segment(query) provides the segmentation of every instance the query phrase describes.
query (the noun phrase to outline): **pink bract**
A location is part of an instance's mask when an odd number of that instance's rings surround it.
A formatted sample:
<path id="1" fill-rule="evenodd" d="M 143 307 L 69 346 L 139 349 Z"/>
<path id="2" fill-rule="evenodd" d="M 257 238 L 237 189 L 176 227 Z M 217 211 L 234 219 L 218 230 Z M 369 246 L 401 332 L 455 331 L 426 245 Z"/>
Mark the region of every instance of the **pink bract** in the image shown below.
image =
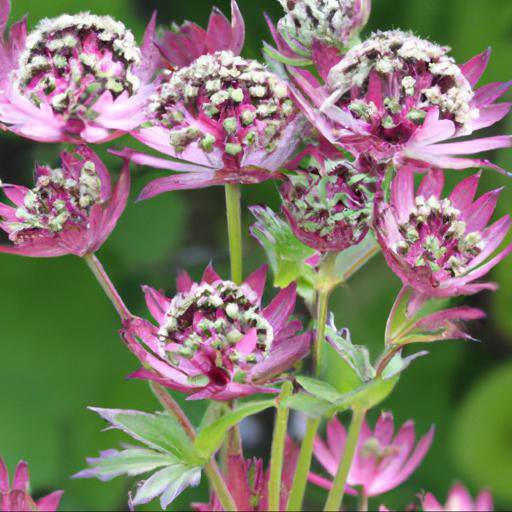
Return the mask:
<path id="1" fill-rule="evenodd" d="M 236 0 L 231 0 L 231 24 L 218 8 L 214 7 L 211 12 L 207 29 L 205 30 L 193 22 L 187 21 L 180 26 L 173 26 L 171 30 L 162 31 L 157 39 L 156 43 L 164 59 L 173 67 L 186 67 L 199 57 L 206 54 L 224 50 L 232 52 L 236 55 L 240 55 L 245 39 L 245 24 Z"/>
<path id="2" fill-rule="evenodd" d="M 330 157 L 315 147 L 308 147 L 286 167 L 295 174 L 287 174 L 284 184 L 280 188 L 282 200 L 282 208 L 287 217 L 296 237 L 305 244 L 320 252 L 340 252 L 361 242 L 369 231 L 373 216 L 374 197 L 380 183 L 383 169 L 368 155 L 360 155 L 354 163 L 344 158 L 341 152 Z"/>
<path id="3" fill-rule="evenodd" d="M 0 456 L 0 512 L 18 512 L 29 511 L 42 512 L 53 512 L 57 511 L 63 491 L 56 491 L 42 498 L 37 501 L 33 500 L 29 493 L 29 476 L 26 462 L 20 461 L 17 466 L 11 487 L 7 468 L 2 458 Z"/>
<path id="4" fill-rule="evenodd" d="M 422 508 L 425 512 L 456 512 L 460 511 L 473 512 L 493 512 L 494 508 L 492 494 L 488 491 L 482 491 L 474 501 L 467 489 L 462 484 L 455 484 L 450 491 L 446 502 L 443 506 L 439 502 L 430 492 L 420 497 Z"/>
<path id="5" fill-rule="evenodd" d="M 415 194 L 414 187 L 414 168 L 407 166 L 399 170 L 392 183 L 390 204 L 379 202 L 375 223 L 375 230 L 387 263 L 403 282 L 421 295 L 428 297 L 445 297 L 473 294 L 485 289 L 495 290 L 496 285 L 492 283 L 475 283 L 511 252 L 512 244 L 489 260 L 488 259 L 501 244 L 510 228 L 511 221 L 508 215 L 488 226 L 495 209 L 500 190 L 491 191 L 475 200 L 480 174 L 474 175 L 460 182 L 445 199 L 440 198 L 445 184 L 442 170 L 433 169 L 427 173 Z"/>
<path id="6" fill-rule="evenodd" d="M 409 478 L 423 460 L 431 444 L 434 432 L 434 427 L 423 437 L 419 441 L 415 448 L 415 429 L 413 421 L 407 421 L 393 438 L 394 422 L 392 414 L 384 411 L 379 418 L 373 432 L 365 419 L 362 429 L 353 463 L 347 481 L 348 486 L 361 486 L 365 495 L 369 497 L 377 496 L 396 488 Z M 319 436 L 315 439 L 314 452 L 316 458 L 327 472 L 334 478 L 345 446 L 346 430 L 339 420 L 335 416 L 327 425 L 327 441 L 322 440 Z M 309 479 L 315 484 L 327 489 L 332 488 L 332 481 L 311 472 Z"/>
<path id="7" fill-rule="evenodd" d="M 126 205 L 130 189 L 129 162 L 125 162 L 119 179 L 113 190 L 109 173 L 103 163 L 95 153 L 86 146 L 79 146 L 74 153 L 62 152 L 60 156 L 62 168 L 53 169 L 46 165 L 37 164 L 35 171 L 35 187 L 31 189 L 18 185 L 4 184 L 0 186 L 14 207 L 0 202 L 1 229 L 8 234 L 13 245 L 0 247 L 0 252 L 35 257 L 54 257 L 69 254 L 80 256 L 97 251 L 113 230 Z"/>
<path id="8" fill-rule="evenodd" d="M 153 288 L 144 287 L 147 305 L 158 326 L 139 318 L 126 324 L 122 334 L 129 348 L 148 369 L 141 369 L 130 377 L 152 380 L 170 388 L 190 394 L 190 399 L 230 400 L 258 393 L 275 393 L 277 389 L 263 386 L 277 381 L 283 373 L 308 354 L 311 337 L 310 333 L 297 334 L 303 328 L 299 321 L 289 319 L 294 310 L 296 294 L 294 285 L 282 290 L 266 308 L 260 308 L 267 270 L 264 266 L 246 279 L 241 286 L 221 279 L 210 265 L 199 283 L 193 283 L 188 274 L 182 272 L 177 281 L 178 294 L 171 300 Z"/>
<path id="9" fill-rule="evenodd" d="M 326 84 L 321 84 L 311 73 L 301 70 L 292 71 L 307 100 L 297 91 L 296 100 L 310 120 L 328 140 L 352 151 L 371 151 L 377 158 L 394 161 L 398 167 L 411 160 L 442 168 L 461 169 L 478 166 L 498 167 L 486 160 L 462 157 L 512 145 L 512 137 L 500 136 L 452 142 L 445 141 L 471 135 L 478 130 L 491 126 L 505 117 L 510 110 L 511 103 L 495 103 L 508 89 L 511 83 L 493 83 L 474 90 L 488 63 L 490 51 L 485 52 L 459 67 L 448 54 L 449 49 L 419 38 L 410 33 L 395 30 L 387 32 L 378 32 L 362 43 L 353 47 L 327 74 L 323 72 Z"/>
<path id="10" fill-rule="evenodd" d="M 13 132 L 24 137 L 43 142 L 99 143 L 111 140 L 137 127 L 143 121 L 143 107 L 152 89 L 150 83 L 160 61 L 159 52 L 153 43 L 156 20 L 154 15 L 148 26 L 141 48 L 137 46 L 132 33 L 121 23 L 108 16 L 98 16 L 85 13 L 42 20 L 34 30 L 27 34 L 26 18 L 12 25 L 8 39 L 0 42 L 0 120 Z M 1 17 L 0 34 L 5 31 L 10 11 L 10 0 L 0 0 Z"/>

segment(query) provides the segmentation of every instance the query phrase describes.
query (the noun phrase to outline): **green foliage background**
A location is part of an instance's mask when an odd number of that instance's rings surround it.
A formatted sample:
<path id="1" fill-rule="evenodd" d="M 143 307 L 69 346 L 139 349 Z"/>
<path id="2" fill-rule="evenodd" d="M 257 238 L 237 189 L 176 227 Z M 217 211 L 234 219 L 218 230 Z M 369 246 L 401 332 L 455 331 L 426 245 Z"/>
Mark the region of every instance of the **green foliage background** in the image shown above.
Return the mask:
<path id="1" fill-rule="evenodd" d="M 0 450 L 12 470 L 19 457 L 29 461 L 34 493 L 39 496 L 53 489 L 65 489 L 62 510 L 126 510 L 127 481 L 120 479 L 107 483 L 71 480 L 69 476 L 83 468 L 86 458 L 127 439 L 117 432 L 100 433 L 103 424 L 86 406 L 137 408 L 151 411 L 158 407 L 144 382 L 125 381 L 125 376 L 138 367 L 117 336 L 118 324 L 111 307 L 81 260 L 72 257 L 50 260 L 36 260 L 1 255 L 0 262 Z M 473 327 L 473 334 L 484 342 L 478 345 L 449 342 L 430 347 L 431 355 L 414 363 L 384 407 L 392 409 L 399 423 L 413 417 L 421 435 L 435 422 L 437 430 L 434 444 L 424 464 L 402 488 L 381 499 L 390 508 L 401 509 L 422 489 L 431 490 L 443 501 L 452 482 L 460 478 L 474 491 L 487 485 L 494 492 L 498 508 L 507 509 L 512 505 L 512 358 L 512 275 L 508 259 L 492 275 L 501 285 L 499 292 L 471 298 L 469 303 L 486 308 L 490 318 Z M 115 233 L 99 254 L 131 307 L 140 314 L 146 314 L 139 286 L 145 283 L 173 292 L 176 269 L 185 267 L 197 275 L 210 259 L 224 272 L 228 266 L 222 189 L 167 194 L 145 203 L 131 202 Z M 491 45 L 493 57 L 484 82 L 511 79 L 512 2 L 505 0 L 374 0 L 370 30 L 402 27 L 452 47 L 454 55 L 460 63 Z M 400 284 L 379 256 L 343 290 L 335 294 L 332 306 L 338 324 L 350 326 L 355 343 L 371 345 L 375 354 L 381 344 L 385 319 Z M 42 17 L 83 10 L 114 15 L 141 34 L 153 8 L 158 9 L 160 23 L 192 19 L 205 25 L 212 0 L 108 0 L 71 1 L 67 0 L 14 0 L 13 20 L 28 12 L 31 27 Z M 39 145 L 2 133 L 0 140 L 0 177 L 4 182 L 29 183 L 34 160 L 56 163 L 58 146 Z M 266 9 L 276 20 L 281 13 L 277 0 L 239 1 L 247 23 L 246 55 L 258 57 L 262 38 L 270 39 L 261 14 Z M 276 185 L 268 184 L 244 189 L 244 204 L 264 202 L 277 207 Z M 508 185 L 501 199 L 501 213 L 511 212 L 512 184 L 508 178 L 486 170 L 482 188 Z M 265 256 L 247 235 L 245 249 L 248 270 L 260 264 Z M 146 182 L 162 173 L 144 168 L 134 171 L 133 200 Z M 189 501 L 206 500 L 205 485 L 188 493 L 173 506 L 181 511 Z M 316 509 L 323 492 L 312 489 L 308 496 L 308 507 Z M 502 151 L 496 158 L 508 169 L 512 169 L 511 150 Z M 184 404 L 194 419 L 200 420 L 203 404 Z M 119 162 L 101 149 L 113 173 L 119 172 Z M 512 132 L 512 119 L 498 128 L 502 132 Z M 228 13 L 228 0 L 218 0 L 217 4 Z M 267 453 L 265 439 L 254 453 Z M 270 429 L 270 418 L 264 417 L 259 421 Z M 331 373 L 340 379 L 344 378 L 337 367 Z M 461 177 L 452 171 L 448 181 Z M 245 220 L 247 228 L 252 220 L 247 212 Z M 120 147 L 131 140 L 116 141 Z"/>

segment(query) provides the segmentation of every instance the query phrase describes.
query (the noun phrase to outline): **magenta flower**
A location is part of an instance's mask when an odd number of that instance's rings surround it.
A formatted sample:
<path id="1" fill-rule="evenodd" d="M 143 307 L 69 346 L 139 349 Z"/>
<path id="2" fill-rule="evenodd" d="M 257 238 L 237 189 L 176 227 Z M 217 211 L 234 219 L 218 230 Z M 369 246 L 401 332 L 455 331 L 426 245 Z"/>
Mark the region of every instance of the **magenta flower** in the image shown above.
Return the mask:
<path id="1" fill-rule="evenodd" d="M 348 486 L 360 486 L 365 496 L 370 497 L 381 495 L 397 487 L 407 480 L 419 465 L 425 456 L 431 444 L 434 432 L 434 427 L 423 437 L 419 441 L 414 451 L 415 439 L 415 429 L 413 421 L 407 421 L 393 438 L 394 424 L 393 415 L 389 412 L 383 412 L 378 420 L 373 432 L 365 420 L 353 462 L 347 481 Z M 334 478 L 345 446 L 346 430 L 335 416 L 327 425 L 327 441 L 323 441 L 320 437 L 316 437 L 314 448 L 315 457 L 329 474 Z M 310 481 L 321 487 L 329 489 L 333 486 L 331 481 L 311 472 Z"/>
<path id="2" fill-rule="evenodd" d="M 282 290 L 266 308 L 260 308 L 266 277 L 266 267 L 262 267 L 250 276 L 239 286 L 230 281 L 222 280 L 210 265 L 199 283 L 193 283 L 188 274 L 182 272 L 177 281 L 178 294 L 171 300 L 152 288 L 144 287 L 147 305 L 158 327 L 140 318 L 126 325 L 122 334 L 128 346 L 148 369 L 140 369 L 132 377 L 152 380 L 170 388 L 190 394 L 190 399 L 229 400 L 258 393 L 272 393 L 278 390 L 263 385 L 275 381 L 299 360 L 308 354 L 311 337 L 309 333 L 297 335 L 302 326 L 298 320 L 288 320 L 294 309 L 296 293 L 294 285 Z"/>
<path id="3" fill-rule="evenodd" d="M 214 7 L 211 12 L 207 30 L 205 30 L 193 22 L 187 21 L 179 27 L 173 26 L 171 30 L 163 31 L 158 38 L 157 45 L 163 57 L 173 67 L 186 67 L 199 57 L 206 54 L 221 51 L 230 51 L 239 56 L 245 41 L 245 26 L 244 21 L 236 1 L 231 0 L 231 14 L 232 20 L 231 24 L 218 8 Z"/>
<path id="4" fill-rule="evenodd" d="M 374 197 L 380 180 L 379 167 L 369 155 L 362 155 L 353 163 L 345 159 L 338 153 L 338 159 L 329 159 L 321 150 L 310 146 L 286 167 L 291 170 L 295 170 L 295 174 L 288 174 L 285 183 L 281 186 L 282 208 L 287 217 L 296 237 L 305 244 L 321 252 L 340 252 L 362 241 L 368 232 L 372 221 Z M 301 164 L 306 158 L 308 163 L 301 169 Z"/>
<path id="5" fill-rule="evenodd" d="M 375 33 L 366 41 L 353 47 L 340 62 L 332 67 L 323 86 L 309 73 L 295 71 L 295 78 L 310 100 L 311 105 L 298 93 L 297 100 L 314 125 L 332 142 L 354 151 L 370 151 L 378 158 L 393 159 L 398 166 L 409 160 L 419 161 L 442 168 L 462 169 L 480 165 L 497 167 L 487 161 L 459 157 L 512 145 L 512 137 L 500 136 L 460 142 L 442 143 L 450 139 L 471 135 L 477 130 L 488 127 L 500 120 L 510 111 L 511 103 L 495 103 L 507 90 L 512 82 L 489 84 L 475 91 L 474 87 L 482 75 L 488 62 L 490 51 L 484 52 L 460 68 L 448 54 L 449 49 L 419 38 L 410 33 L 395 30 Z"/>
<path id="6" fill-rule="evenodd" d="M 7 468 L 2 458 L 0 456 L 0 512 L 21 512 L 26 511 L 55 512 L 58 508 L 63 491 L 56 491 L 38 500 L 37 502 L 33 500 L 29 493 L 29 476 L 26 462 L 20 461 L 17 466 L 12 483 L 11 487 Z"/>
<path id="7" fill-rule="evenodd" d="M 423 295 L 429 297 L 445 297 L 473 294 L 485 289 L 495 290 L 496 285 L 492 283 L 473 283 L 484 276 L 512 251 L 512 244 L 490 260 L 486 261 L 503 241 L 510 227 L 510 216 L 506 216 L 488 226 L 494 211 L 500 190 L 491 191 L 474 201 L 480 175 L 473 175 L 456 186 L 447 198 L 440 199 L 444 184 L 443 171 L 433 169 L 425 176 L 415 195 L 414 188 L 414 169 L 407 165 L 398 172 L 392 183 L 390 205 L 381 202 L 375 224 L 376 234 L 388 264 L 404 283 Z"/>
<path id="8" fill-rule="evenodd" d="M 123 153 L 137 163 L 180 172 L 174 175 L 153 181 L 142 191 L 141 198 L 146 199 L 167 191 L 205 187 L 230 183 L 255 183 L 275 178 L 279 169 L 295 149 L 304 133 L 304 120 L 290 98 L 287 83 L 256 61 L 242 58 L 226 50 L 201 56 L 190 65 L 174 72 L 164 71 L 148 106 L 146 122 L 132 134 L 147 146 L 166 155 L 172 159 L 159 158 L 127 150 Z"/>
<path id="9" fill-rule="evenodd" d="M 482 491 L 474 501 L 465 487 L 460 484 L 455 484 L 450 491 L 445 506 L 441 505 L 431 493 L 427 493 L 420 497 L 422 508 L 425 512 L 456 512 L 460 511 L 475 512 L 492 512 L 494 511 L 492 494 L 488 491 Z"/>
<path id="10" fill-rule="evenodd" d="M 25 18 L 13 25 L 7 41 L 0 41 L 0 121 L 6 124 L 10 130 L 19 135 L 42 142 L 81 142 L 96 143 L 108 141 L 137 127 L 143 120 L 143 107 L 151 91 L 149 84 L 158 64 L 158 52 L 153 42 L 156 17 L 150 21 L 141 49 L 137 46 L 133 34 L 121 23 L 108 16 L 98 16 L 87 13 L 44 19 L 28 36 Z M 10 12 L 10 0 L 0 0 L 0 33 L 4 32 Z"/>
<path id="11" fill-rule="evenodd" d="M 3 220 L 0 227 L 14 244 L 9 246 L 0 246 L 0 252 L 35 257 L 54 257 L 69 254 L 80 256 L 97 251 L 113 230 L 126 205 L 130 187 L 129 163 L 126 161 L 120 177 L 113 191 L 109 173 L 103 163 L 95 153 L 86 146 L 80 146 L 74 154 L 62 152 L 60 156 L 63 168 L 53 169 L 46 165 L 36 165 L 35 174 L 35 187 L 31 189 L 22 186 L 6 184 L 2 185 L 3 191 L 14 206 L 0 203 L 0 216 Z"/>
<path id="12" fill-rule="evenodd" d="M 228 488 L 237 506 L 237 510 L 255 512 L 268 510 L 268 496 L 269 470 L 265 471 L 261 459 L 248 460 L 244 461 L 238 456 L 232 456 L 229 461 L 225 479 Z M 280 500 L 280 509 L 285 511 L 293 481 L 298 454 L 298 448 L 288 439 L 285 447 Z M 195 503 L 191 506 L 198 512 L 211 512 L 224 510 L 216 495 L 212 493 L 210 504 Z"/>

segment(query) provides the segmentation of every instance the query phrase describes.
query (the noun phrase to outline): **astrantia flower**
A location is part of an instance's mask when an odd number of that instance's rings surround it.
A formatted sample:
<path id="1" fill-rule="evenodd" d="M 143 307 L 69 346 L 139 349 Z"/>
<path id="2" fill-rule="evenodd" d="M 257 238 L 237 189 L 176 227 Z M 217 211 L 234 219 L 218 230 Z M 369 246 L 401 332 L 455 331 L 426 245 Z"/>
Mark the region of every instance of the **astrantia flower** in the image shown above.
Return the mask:
<path id="1" fill-rule="evenodd" d="M 295 285 L 291 286 L 279 293 L 268 307 L 261 309 L 261 302 L 266 276 L 266 268 L 262 267 L 239 285 L 221 279 L 210 265 L 206 270 L 200 283 L 193 283 L 186 272 L 180 276 L 177 283 L 178 293 L 173 299 L 166 298 L 154 289 L 145 286 L 146 302 L 158 326 L 140 319 L 130 322 L 124 330 L 123 335 L 129 347 L 149 370 L 144 369 L 135 373 L 133 377 L 150 379 L 170 388 L 191 394 L 191 399 L 229 400 L 262 392 L 276 392 L 262 385 L 274 381 L 309 352 L 310 334 L 297 335 L 302 326 L 300 322 L 288 320 L 295 306 Z M 145 346 L 139 344 L 137 337 Z"/>
<path id="2" fill-rule="evenodd" d="M 475 175 L 467 178 L 454 188 L 447 198 L 440 198 L 445 183 L 442 171 L 433 169 L 426 175 L 416 193 L 414 191 L 414 169 L 408 166 L 399 171 L 392 183 L 390 204 L 380 203 L 375 225 L 376 234 L 387 262 L 404 283 L 423 295 L 430 297 L 446 297 L 472 294 L 485 289 L 496 289 L 494 283 L 473 283 L 484 276 L 512 250 L 512 244 L 492 259 L 486 261 L 499 246 L 508 232 L 511 222 L 508 215 L 488 226 L 495 209 L 500 190 L 491 191 L 474 201 L 480 175 Z"/>
<path id="3" fill-rule="evenodd" d="M 506 91 L 511 84 L 493 83 L 475 91 L 473 87 L 480 78 L 488 62 L 489 52 L 479 55 L 460 68 L 448 53 L 449 49 L 419 38 L 410 33 L 395 30 L 375 33 L 366 41 L 353 47 L 340 62 L 331 69 L 323 87 L 308 73 L 295 74 L 297 79 L 313 104 L 313 108 L 299 98 L 306 113 L 329 140 L 348 148 L 372 152 L 376 157 L 395 160 L 398 165 L 405 160 L 417 160 L 445 168 L 461 169 L 481 165 L 490 166 L 489 162 L 472 159 L 460 159 L 458 155 L 471 154 L 512 145 L 512 137 L 500 136 L 446 144 L 436 144 L 446 140 L 469 135 L 479 129 L 490 126 L 500 120 L 510 111 L 511 103 L 495 103 Z"/>
<path id="4" fill-rule="evenodd" d="M 2 458 L 0 456 L 0 512 L 11 512 L 26 511 L 55 512 L 58 508 L 63 491 L 56 491 L 42 498 L 37 501 L 33 500 L 29 493 L 29 476 L 26 462 L 20 461 L 17 466 L 12 483 L 11 487 L 7 468 Z"/>
<path id="5" fill-rule="evenodd" d="M 35 186 L 31 189 L 22 186 L 6 184 L 2 185 L 2 190 L 14 206 L 0 203 L 0 216 L 3 220 L 0 228 L 7 233 L 13 245 L 0 247 L 0 252 L 39 257 L 51 257 L 72 254 L 80 256 L 95 252 L 103 243 L 111 233 L 124 209 L 128 198 L 130 186 L 129 165 L 127 161 L 113 191 L 109 173 L 103 163 L 95 153 L 85 146 L 80 146 L 74 154 L 64 152 L 60 155 L 62 168 L 54 168 L 38 164 L 35 170 Z"/>
<path id="6" fill-rule="evenodd" d="M 269 470 L 265 471 L 261 459 L 248 460 L 244 461 L 238 456 L 231 456 L 227 466 L 225 482 L 239 510 L 256 512 L 268 510 L 268 496 Z M 287 439 L 284 455 L 280 499 L 280 510 L 286 510 L 289 494 L 292 484 L 299 450 L 290 439 Z M 211 512 L 224 510 L 216 494 L 212 493 L 210 504 L 195 503 L 191 506 L 198 512 Z"/>
<path id="7" fill-rule="evenodd" d="M 231 0 L 231 24 L 218 8 L 214 7 L 211 12 L 207 29 L 205 30 L 193 22 L 187 21 L 180 26 L 173 25 L 172 30 L 161 31 L 156 43 L 164 58 L 171 66 L 180 67 L 188 66 L 196 59 L 202 55 L 224 50 L 232 52 L 239 56 L 243 46 L 245 37 L 245 24 L 236 1 Z"/>
<path id="8" fill-rule="evenodd" d="M 441 505 L 435 497 L 430 492 L 420 497 L 422 508 L 425 512 L 456 512 L 460 511 L 475 512 L 493 512 L 494 509 L 492 496 L 489 491 L 482 491 L 474 501 L 465 487 L 460 484 L 456 484 L 451 488 L 447 501 L 445 505 Z"/>
<path id="9" fill-rule="evenodd" d="M 339 252 L 362 241 L 368 232 L 372 221 L 374 197 L 380 178 L 377 165 L 369 156 L 361 155 L 355 163 L 345 159 L 330 160 L 317 148 L 308 148 L 296 160 L 287 166 L 291 170 L 299 169 L 295 174 L 287 175 L 287 180 L 281 187 L 282 207 L 297 238 L 307 245 L 321 252 Z M 307 161 L 303 169 L 298 168 L 306 157 Z"/>
<path id="10" fill-rule="evenodd" d="M 394 422 L 392 414 L 384 411 L 379 418 L 373 432 L 364 421 L 355 456 L 346 482 L 350 486 L 362 486 L 363 494 L 369 497 L 377 496 L 396 488 L 409 478 L 419 465 L 425 456 L 431 444 L 434 431 L 433 426 L 428 433 L 420 439 L 414 451 L 415 439 L 415 430 L 413 421 L 407 421 L 393 438 Z M 314 448 L 315 457 L 329 474 L 334 477 L 337 471 L 345 445 L 346 435 L 346 430 L 335 416 L 327 425 L 327 442 L 316 436 Z M 310 481 L 328 490 L 333 486 L 331 481 L 315 474 L 310 474 Z"/>
<path id="11" fill-rule="evenodd" d="M 353 38 L 357 36 L 367 23 L 371 9 L 371 0 L 279 0 L 286 14 L 278 23 L 278 30 L 285 39 L 303 50 L 311 49 L 316 41 L 326 46 L 341 48 L 346 47 Z"/>
<path id="12" fill-rule="evenodd" d="M 0 44 L 0 121 L 8 125 L 10 130 L 20 135 L 43 142 L 105 142 L 140 125 L 143 106 L 151 89 L 147 84 L 152 77 L 157 63 L 153 41 L 155 19 L 149 24 L 141 52 L 132 33 L 121 23 L 108 16 L 98 16 L 86 13 L 43 19 L 34 30 L 27 35 L 26 20 L 22 20 L 11 28 L 9 40 Z M 0 23 L 0 32 L 4 31 L 10 9 L 10 0 L 0 2 L 3 23 Z"/>
<path id="13" fill-rule="evenodd" d="M 145 188 L 141 197 L 147 198 L 169 190 L 198 188 L 229 183 L 255 183 L 274 178 L 277 171 L 294 150 L 303 132 L 303 119 L 289 97 L 287 84 L 256 61 L 244 59 L 229 50 L 201 56 L 190 65 L 175 72 L 165 71 L 148 107 L 146 124 L 133 135 L 146 145 L 182 162 L 152 157 L 144 154 L 129 152 L 134 162 L 184 172 L 154 181 Z"/>

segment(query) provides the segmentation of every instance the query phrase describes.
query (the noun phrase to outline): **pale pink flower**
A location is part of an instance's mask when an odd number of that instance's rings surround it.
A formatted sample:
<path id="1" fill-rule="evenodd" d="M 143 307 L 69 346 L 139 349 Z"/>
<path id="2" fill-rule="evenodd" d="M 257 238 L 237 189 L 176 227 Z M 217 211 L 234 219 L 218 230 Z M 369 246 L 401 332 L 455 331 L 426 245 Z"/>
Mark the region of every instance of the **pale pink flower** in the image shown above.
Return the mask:
<path id="1" fill-rule="evenodd" d="M 473 134 L 477 130 L 491 126 L 506 116 L 511 107 L 511 103 L 495 103 L 507 90 L 511 83 L 493 83 L 474 90 L 487 65 L 490 52 L 485 52 L 459 67 L 449 53 L 449 49 L 419 38 L 410 33 L 395 30 L 386 32 L 377 32 L 364 42 L 353 47 L 342 60 L 331 68 L 322 85 L 310 72 L 295 70 L 293 74 L 309 101 L 297 92 L 296 98 L 306 115 L 327 139 L 347 149 L 358 151 L 371 151 L 377 158 L 394 161 L 396 165 L 402 165 L 406 161 L 413 160 L 443 168 L 460 169 L 477 166 L 498 167 L 485 160 L 460 157 L 512 145 L 512 137 L 502 136 L 451 142 L 446 141 Z"/>
<path id="2" fill-rule="evenodd" d="M 301 322 L 289 319 L 294 309 L 296 296 L 295 285 L 282 290 L 267 307 L 262 308 L 261 303 L 266 277 L 266 267 L 262 267 L 246 279 L 242 285 L 221 279 L 210 265 L 199 283 L 193 283 L 188 274 L 182 272 L 177 281 L 178 294 L 171 300 L 149 286 L 144 288 L 147 305 L 158 325 L 139 319 L 127 323 L 122 334 L 129 348 L 147 368 L 138 371 L 130 377 L 152 380 L 170 388 L 190 394 L 190 399 L 229 400 L 258 393 L 275 393 L 277 389 L 263 386 L 278 380 L 283 373 L 308 354 L 311 337 L 310 333 L 298 334 L 302 327 Z"/>
<path id="3" fill-rule="evenodd" d="M 461 511 L 470 512 L 493 512 L 494 509 L 492 496 L 490 492 L 485 490 L 481 492 L 474 501 L 467 489 L 459 483 L 454 485 L 450 491 L 445 505 L 441 505 L 435 497 L 430 492 L 420 496 L 422 508 L 425 512 L 457 512 Z"/>
<path id="4" fill-rule="evenodd" d="M 174 72 L 164 71 L 157 83 L 155 92 L 147 106 L 145 123 L 131 134 L 147 146 L 171 158 L 161 158 L 129 150 L 122 152 L 136 163 L 171 170 L 179 173 L 152 181 L 141 193 L 142 200 L 170 190 L 200 188 L 231 183 L 257 183 L 277 177 L 279 169 L 289 158 L 304 135 L 305 121 L 290 98 L 288 84 L 257 61 L 243 58 L 228 50 L 202 55 L 189 65 Z"/>
<path id="5" fill-rule="evenodd" d="M 282 209 L 286 215 L 296 237 L 305 244 L 320 252 L 340 252 L 361 242 L 369 231 L 373 216 L 374 197 L 381 179 L 377 163 L 368 155 L 360 155 L 354 163 L 344 158 L 341 152 L 330 157 L 318 148 L 310 146 L 285 167 L 296 172 L 287 174 L 284 183 L 280 189 L 282 200 Z"/>
<path id="6" fill-rule="evenodd" d="M 192 22 L 187 21 L 180 26 L 173 25 L 172 29 L 160 32 L 155 42 L 160 50 L 163 57 L 168 64 L 174 67 L 184 67 L 189 65 L 195 60 L 202 55 L 219 51 L 230 51 L 239 56 L 245 41 L 245 24 L 236 0 L 231 0 L 231 24 L 216 6 L 212 10 L 206 30 Z"/>
<path id="7" fill-rule="evenodd" d="M 0 512 L 22 512 L 26 511 L 45 512 L 55 512 L 58 508 L 63 491 L 56 491 L 36 501 L 30 496 L 30 488 L 28 471 L 26 462 L 20 461 L 17 466 L 11 486 L 7 468 L 2 458 L 0 456 Z"/>
<path id="8" fill-rule="evenodd" d="M 347 481 L 348 486 L 361 486 L 364 494 L 369 497 L 381 495 L 397 487 L 407 480 L 423 460 L 431 444 L 434 432 L 434 427 L 423 437 L 419 441 L 415 448 L 415 429 L 413 421 L 407 421 L 393 438 L 394 424 L 393 415 L 389 412 L 383 412 L 379 418 L 373 431 L 369 428 L 368 423 L 364 421 L 356 452 Z M 327 441 L 322 440 L 319 436 L 315 439 L 314 452 L 316 458 L 332 478 L 336 475 L 344 448 L 347 434 L 345 428 L 335 416 L 327 425 Z M 311 472 L 309 479 L 315 484 L 327 489 L 332 488 L 332 481 Z"/>
<path id="9" fill-rule="evenodd" d="M 8 129 L 19 135 L 42 142 L 100 143 L 110 140 L 138 126 L 143 118 L 143 107 L 152 88 L 149 84 L 156 70 L 160 57 L 153 42 L 156 19 L 153 15 L 140 49 L 132 33 L 120 22 L 108 16 L 98 16 L 87 13 L 80 13 L 42 20 L 28 35 L 25 17 L 12 26 L 8 39 L 0 42 L 0 121 L 6 124 Z M 5 31 L 10 11 L 10 0 L 0 0 L 0 35 Z"/>
<path id="10" fill-rule="evenodd" d="M 8 234 L 12 245 L 0 246 L 0 252 L 35 257 L 54 257 L 69 254 L 80 256 L 97 251 L 113 230 L 126 205 L 130 188 L 129 162 L 125 162 L 119 179 L 113 190 L 109 173 L 100 158 L 86 146 L 79 146 L 74 153 L 62 152 L 60 156 L 62 167 L 54 169 L 46 165 L 37 164 L 35 171 L 35 186 L 31 189 L 23 186 L 7 184 L 1 185 L 2 190 L 14 206 L 0 203 L 1 229 Z"/>
<path id="11" fill-rule="evenodd" d="M 485 289 L 496 290 L 496 285 L 492 283 L 475 283 L 510 253 L 512 245 L 488 260 L 504 239 L 510 228 L 511 221 L 508 215 L 488 226 L 495 209 L 500 190 L 490 191 L 474 201 L 480 177 L 479 173 L 460 182 L 445 199 L 441 197 L 444 186 L 444 176 L 442 171 L 435 169 L 429 170 L 415 194 L 414 187 L 414 168 L 407 166 L 399 170 L 392 183 L 390 203 L 379 202 L 375 223 L 375 231 L 387 263 L 405 284 L 426 297 L 445 297 L 473 294 Z"/>

